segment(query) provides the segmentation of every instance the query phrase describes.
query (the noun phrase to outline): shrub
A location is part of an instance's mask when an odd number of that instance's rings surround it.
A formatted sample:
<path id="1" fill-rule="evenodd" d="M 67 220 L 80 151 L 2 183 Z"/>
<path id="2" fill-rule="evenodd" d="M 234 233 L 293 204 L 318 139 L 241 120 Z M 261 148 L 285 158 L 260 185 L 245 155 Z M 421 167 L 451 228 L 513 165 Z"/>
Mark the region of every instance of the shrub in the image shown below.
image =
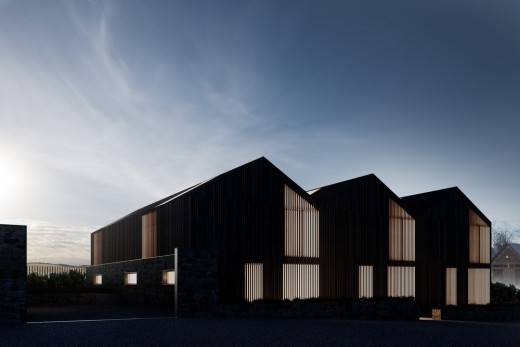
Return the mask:
<path id="1" fill-rule="evenodd" d="M 76 270 L 70 270 L 69 272 L 57 273 L 52 273 L 48 275 L 39 275 L 35 273 L 32 273 L 27 276 L 27 288 L 29 292 L 58 292 L 77 291 L 86 287 L 86 275 Z"/>
<path id="2" fill-rule="evenodd" d="M 491 283 L 491 303 L 496 304 L 514 304 L 519 302 L 520 291 L 517 291 L 516 287 L 512 284 L 508 285 L 501 283 Z"/>

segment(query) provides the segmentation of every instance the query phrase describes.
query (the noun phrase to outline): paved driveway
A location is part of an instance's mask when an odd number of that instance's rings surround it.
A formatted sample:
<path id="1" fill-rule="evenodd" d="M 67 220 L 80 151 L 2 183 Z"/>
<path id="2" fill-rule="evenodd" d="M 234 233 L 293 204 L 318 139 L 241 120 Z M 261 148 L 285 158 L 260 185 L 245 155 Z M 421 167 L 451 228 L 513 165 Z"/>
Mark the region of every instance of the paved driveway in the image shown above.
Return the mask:
<path id="1" fill-rule="evenodd" d="M 353 321 L 331 320 L 270 320 L 248 319 L 180 319 L 168 317 L 160 317 L 162 311 L 148 311 L 148 316 L 139 318 L 125 316 L 117 317 L 116 312 L 106 320 L 78 321 L 48 323 L 36 322 L 25 324 L 0 325 L 0 346 L 518 346 L 520 339 L 520 325 L 512 324 L 420 321 L 408 322 Z"/>

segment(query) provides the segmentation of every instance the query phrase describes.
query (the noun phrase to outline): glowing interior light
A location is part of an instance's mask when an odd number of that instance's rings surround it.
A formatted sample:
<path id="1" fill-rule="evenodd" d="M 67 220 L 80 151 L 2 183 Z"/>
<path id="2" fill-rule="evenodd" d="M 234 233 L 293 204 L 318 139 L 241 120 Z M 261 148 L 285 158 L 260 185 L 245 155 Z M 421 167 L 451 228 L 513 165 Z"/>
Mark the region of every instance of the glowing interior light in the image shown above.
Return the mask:
<path id="1" fill-rule="evenodd" d="M 175 285 L 175 270 L 164 270 L 163 273 L 163 285 Z"/>
<path id="2" fill-rule="evenodd" d="M 128 285 L 136 285 L 137 283 L 137 273 L 135 272 L 131 272 L 133 273 L 125 273 L 125 284 Z"/>

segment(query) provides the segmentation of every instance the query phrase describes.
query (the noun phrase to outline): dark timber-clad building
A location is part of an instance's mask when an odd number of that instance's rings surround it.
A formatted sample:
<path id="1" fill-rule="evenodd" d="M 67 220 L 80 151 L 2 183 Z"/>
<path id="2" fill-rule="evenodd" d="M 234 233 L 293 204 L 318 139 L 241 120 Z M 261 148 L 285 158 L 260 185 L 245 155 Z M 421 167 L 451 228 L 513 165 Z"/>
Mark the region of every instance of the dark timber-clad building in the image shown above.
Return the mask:
<path id="1" fill-rule="evenodd" d="M 326 298 L 399 297 L 415 297 L 415 221 L 402 206 L 399 198 L 373 174 L 308 191 L 318 204 L 320 211 L 320 265 L 322 296 Z"/>
<path id="2" fill-rule="evenodd" d="M 319 278 L 319 213 L 308 194 L 266 159 L 263 157 L 140 209 L 97 231 L 92 234 L 92 265 L 162 256 L 172 254 L 175 248 L 215 250 L 218 255 L 218 277 L 220 302 L 228 303 L 265 298 L 280 300 L 284 299 L 320 297 Z"/>
<path id="3" fill-rule="evenodd" d="M 92 266 L 86 269 L 89 283 L 119 288 L 123 294 L 139 298 L 134 302 L 172 300 L 172 283 L 179 292 L 179 304 L 203 302 L 206 307 L 218 303 L 234 303 L 265 298 L 277 300 L 320 297 L 327 299 L 384 297 L 416 297 L 423 314 L 430 315 L 432 308 L 453 305 L 490 303 L 490 222 L 458 188 L 453 188 L 400 198 L 373 174 L 319 188 L 306 192 L 263 157 L 144 207 L 92 233 Z M 177 264 L 177 254 L 184 260 Z"/>
<path id="4" fill-rule="evenodd" d="M 431 313 L 431 308 L 449 305 L 486 304 L 490 302 L 490 264 L 491 222 L 464 194 L 459 188 L 455 187 L 426 193 L 404 197 L 402 201 L 415 218 L 416 222 L 417 276 L 416 294 L 423 314 Z"/>

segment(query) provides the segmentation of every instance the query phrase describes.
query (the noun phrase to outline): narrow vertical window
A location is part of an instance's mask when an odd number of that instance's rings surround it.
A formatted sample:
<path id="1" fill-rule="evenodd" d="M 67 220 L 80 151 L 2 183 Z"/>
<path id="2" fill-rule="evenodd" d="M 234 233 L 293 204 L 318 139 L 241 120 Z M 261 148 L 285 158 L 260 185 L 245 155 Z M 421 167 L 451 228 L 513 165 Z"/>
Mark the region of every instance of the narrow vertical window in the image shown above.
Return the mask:
<path id="1" fill-rule="evenodd" d="M 156 212 L 154 211 L 142 216 L 142 259 L 146 258 L 155 257 L 157 252 L 157 243 L 156 239 L 157 235 L 156 220 Z"/>
<path id="2" fill-rule="evenodd" d="M 101 231 L 92 234 L 93 242 L 93 246 L 92 244 L 93 250 L 93 265 L 103 264 L 102 250 L 103 240 L 103 235 Z"/>
<path id="3" fill-rule="evenodd" d="M 373 266 L 358 266 L 358 298 L 373 298 Z"/>
<path id="4" fill-rule="evenodd" d="M 389 256 L 390 260 L 411 261 L 415 261 L 415 220 L 398 204 L 394 200 L 390 199 L 389 202 Z"/>
<path id="5" fill-rule="evenodd" d="M 319 211 L 306 200 L 291 189 L 285 185 L 284 194 L 285 224 L 284 242 L 285 244 L 285 255 L 296 257 L 311 257 L 315 258 L 319 257 Z"/>
<path id="6" fill-rule="evenodd" d="M 446 305 L 457 305 L 457 268 L 446 268 Z"/>
<path id="7" fill-rule="evenodd" d="M 263 263 L 245 263 L 245 300 L 251 302 L 255 300 L 263 299 Z"/>

